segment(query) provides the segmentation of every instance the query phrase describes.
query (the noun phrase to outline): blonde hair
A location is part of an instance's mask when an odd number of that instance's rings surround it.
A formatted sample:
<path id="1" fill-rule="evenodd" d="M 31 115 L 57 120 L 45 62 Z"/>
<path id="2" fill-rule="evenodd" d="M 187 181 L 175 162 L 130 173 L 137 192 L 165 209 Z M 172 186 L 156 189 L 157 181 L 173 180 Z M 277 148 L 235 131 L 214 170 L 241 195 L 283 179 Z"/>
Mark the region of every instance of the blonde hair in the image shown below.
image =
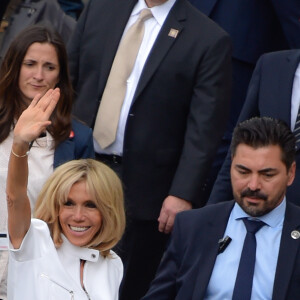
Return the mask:
<path id="1" fill-rule="evenodd" d="M 57 248 L 63 243 L 61 235 L 62 231 L 59 219 L 59 213 L 60 207 L 66 203 L 71 187 L 78 182 L 85 181 L 87 186 L 87 190 L 95 202 L 96 206 L 100 212 L 102 217 L 102 224 L 100 230 L 89 243 L 86 247 L 99 250 L 104 257 L 108 256 L 111 248 L 117 244 L 123 234 L 125 227 L 125 222 L 124 201 L 122 185 L 120 180 L 113 170 L 104 164 L 92 159 L 83 159 L 70 161 L 58 167 L 49 178 L 44 185 L 37 200 L 34 213 L 35 217 L 44 221 L 48 224 L 52 238 Z"/>

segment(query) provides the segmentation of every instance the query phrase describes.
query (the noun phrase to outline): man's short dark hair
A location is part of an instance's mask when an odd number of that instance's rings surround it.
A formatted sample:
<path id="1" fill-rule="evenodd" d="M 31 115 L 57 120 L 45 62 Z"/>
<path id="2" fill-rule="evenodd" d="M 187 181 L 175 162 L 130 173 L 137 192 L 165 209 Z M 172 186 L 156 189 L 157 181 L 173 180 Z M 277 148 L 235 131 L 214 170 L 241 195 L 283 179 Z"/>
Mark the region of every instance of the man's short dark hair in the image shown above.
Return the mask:
<path id="1" fill-rule="evenodd" d="M 234 130 L 230 149 L 232 157 L 234 157 L 236 153 L 237 146 L 240 144 L 245 144 L 256 149 L 257 148 L 264 147 L 272 145 L 277 145 L 281 148 L 282 152 L 281 160 L 286 166 L 288 171 L 295 159 L 296 150 L 295 139 L 294 135 L 291 131 L 287 124 L 283 121 L 275 119 L 268 117 L 256 117 L 242 122 L 237 125 Z"/>

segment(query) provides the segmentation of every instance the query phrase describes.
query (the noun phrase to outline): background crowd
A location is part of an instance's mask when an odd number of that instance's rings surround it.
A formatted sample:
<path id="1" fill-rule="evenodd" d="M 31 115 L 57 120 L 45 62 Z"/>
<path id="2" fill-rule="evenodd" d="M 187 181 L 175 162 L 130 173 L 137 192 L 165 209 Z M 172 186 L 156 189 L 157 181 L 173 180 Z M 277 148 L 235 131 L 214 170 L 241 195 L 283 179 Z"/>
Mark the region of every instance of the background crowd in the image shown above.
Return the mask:
<path id="1" fill-rule="evenodd" d="M 181 212 L 200 208 L 235 199 L 243 211 L 252 216 L 235 193 L 231 170 L 238 146 L 232 151 L 232 134 L 237 124 L 255 117 L 270 117 L 284 121 L 296 138 L 295 166 L 286 164 L 286 170 L 292 174 L 284 183 L 272 210 L 280 206 L 283 223 L 286 202 L 300 205 L 299 169 L 300 163 L 300 6 L 299 0 L 127 0 L 2 0 L 0 7 L 1 26 L 0 31 L 0 195 L 0 238 L 7 239 L 8 230 L 12 244 L 0 251 L 0 299 L 7 299 L 8 248 L 12 248 L 12 267 L 22 257 L 30 260 L 39 256 L 38 252 L 30 257 L 23 254 L 34 239 L 37 223 L 30 221 L 42 186 L 56 169 L 69 160 L 92 158 L 110 167 L 119 177 L 123 185 L 126 220 L 125 229 L 106 250 L 117 260 L 123 261 L 117 268 L 123 276 L 121 283 L 117 275 L 113 280 L 120 293 L 114 293 L 104 284 L 104 289 L 109 291 L 103 299 L 138 300 L 146 294 L 160 264 L 158 276 L 145 299 L 191 299 L 193 295 L 183 298 L 171 281 L 181 280 L 174 275 L 173 264 L 181 264 L 190 271 L 188 263 L 200 259 L 198 254 L 187 263 L 182 256 L 181 249 L 175 249 L 179 232 L 183 230 L 178 223 L 171 239 L 176 215 Z M 70 262 L 69 274 L 75 268 L 81 269 L 76 282 L 91 299 L 100 299 L 98 287 L 94 292 L 90 278 L 97 273 L 86 274 L 88 282 L 84 282 L 84 270 L 90 268 L 84 252 L 77 255 L 78 264 Z M 218 277 L 209 269 L 200 299 L 219 299 L 232 294 L 233 288 L 220 291 L 212 288 Z M 6 192 L 21 203 L 30 203 L 30 214 L 6 209 Z M 283 151 L 280 136 L 269 142 L 270 131 L 266 130 L 265 142 L 258 136 L 258 148 L 276 145 Z M 59 249 L 52 254 L 61 258 L 64 248 L 58 246 L 51 229 L 51 220 L 37 215 L 50 229 L 51 239 L 47 241 Z M 40 126 L 38 131 L 28 139 L 28 134 L 16 129 L 31 125 L 24 115 L 33 114 L 31 127 Z M 80 246 L 61 229 L 70 247 L 85 247 L 92 251 L 101 249 L 89 242 Z M 24 193 L 16 195 L 8 189 L 9 181 L 18 181 L 14 189 L 27 190 L 28 200 Z M 19 299 L 16 292 L 18 279 L 11 277 L 9 287 L 13 299 Z M 24 167 L 30 171 L 21 174 L 29 180 L 19 182 L 16 170 Z M 274 283 L 275 270 L 268 270 L 267 282 L 270 287 Z M 267 125 L 244 123 L 253 130 L 263 130 L 261 126 L 274 126 L 265 121 Z M 254 300 L 260 292 L 260 287 L 255 283 L 259 275 L 254 272 Z M 227 217 L 238 214 L 234 205 L 228 205 Z M 7 225 L 18 215 L 25 225 Z M 242 244 L 236 247 L 232 241 L 230 253 L 241 252 Z M 278 253 L 282 227 L 281 222 L 280 234 L 274 231 Z M 241 165 L 252 172 L 256 167 L 242 160 Z M 44 115 L 30 106 L 41 106 L 50 114 Z M 46 92 L 59 87 L 59 96 L 53 90 L 54 101 Z M 240 143 L 256 149 L 257 145 L 242 139 Z M 107 210 L 94 203 L 101 215 Z M 266 300 L 272 293 L 272 289 L 263 294 Z M 97 276 L 110 276 L 101 269 Z M 81 290 L 75 284 L 69 291 Z M 264 227 L 258 234 L 268 234 Z M 236 235 L 246 235 L 242 228 Z M 262 220 L 271 227 L 272 221 Z M 254 157 L 260 157 L 262 153 L 255 152 Z M 58 206 L 66 207 L 62 199 Z M 92 199 L 94 191 L 87 191 Z M 270 264 L 276 266 L 276 257 Z M 228 228 L 221 234 L 232 232 Z M 40 294 L 30 294 L 32 299 Z M 238 262 L 232 273 L 237 272 Z M 293 289 L 289 297 L 295 296 Z"/>

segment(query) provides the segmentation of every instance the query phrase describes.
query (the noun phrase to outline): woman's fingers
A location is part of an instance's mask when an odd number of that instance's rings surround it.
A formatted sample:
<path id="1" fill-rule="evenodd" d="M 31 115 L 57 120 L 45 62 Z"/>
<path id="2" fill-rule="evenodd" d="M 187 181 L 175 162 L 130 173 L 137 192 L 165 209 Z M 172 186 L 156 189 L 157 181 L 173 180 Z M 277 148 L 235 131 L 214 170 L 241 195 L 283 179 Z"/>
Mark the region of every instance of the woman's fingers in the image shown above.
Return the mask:
<path id="1" fill-rule="evenodd" d="M 45 112 L 46 110 L 50 110 L 53 111 L 59 99 L 60 95 L 60 89 L 58 88 L 54 89 L 50 89 L 41 97 L 40 93 L 36 95 L 29 106 L 30 107 L 35 107 Z"/>
<path id="2" fill-rule="evenodd" d="M 60 97 L 60 90 L 61 89 L 57 88 L 52 91 L 52 92 L 49 96 L 49 100 L 47 106 L 45 107 L 45 111 L 48 113 L 49 117 L 55 108 Z"/>
<path id="3" fill-rule="evenodd" d="M 60 92 L 59 88 L 53 89 L 48 90 L 42 98 L 41 95 L 36 95 L 28 107 L 21 115 L 15 127 L 14 132 L 15 136 L 20 140 L 24 141 L 29 142 L 33 140 L 38 137 L 40 133 L 46 130 L 47 126 L 51 125 L 50 117 L 60 97 Z"/>
<path id="4" fill-rule="evenodd" d="M 41 97 L 41 94 L 37 94 L 33 99 L 30 104 L 29 107 L 33 107 L 37 104 Z"/>

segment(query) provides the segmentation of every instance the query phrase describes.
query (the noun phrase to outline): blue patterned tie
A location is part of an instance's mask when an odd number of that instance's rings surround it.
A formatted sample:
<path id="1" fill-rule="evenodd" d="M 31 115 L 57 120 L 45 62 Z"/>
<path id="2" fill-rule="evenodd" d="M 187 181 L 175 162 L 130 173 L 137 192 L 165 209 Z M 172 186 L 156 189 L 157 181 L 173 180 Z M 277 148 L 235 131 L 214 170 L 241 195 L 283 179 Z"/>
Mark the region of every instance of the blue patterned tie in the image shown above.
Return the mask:
<path id="1" fill-rule="evenodd" d="M 256 256 L 256 239 L 255 234 L 261 227 L 265 225 L 265 223 L 261 221 L 249 220 L 244 217 L 243 221 L 247 231 L 241 256 L 237 274 L 232 300 L 250 300 L 251 296 L 255 264 Z"/>

